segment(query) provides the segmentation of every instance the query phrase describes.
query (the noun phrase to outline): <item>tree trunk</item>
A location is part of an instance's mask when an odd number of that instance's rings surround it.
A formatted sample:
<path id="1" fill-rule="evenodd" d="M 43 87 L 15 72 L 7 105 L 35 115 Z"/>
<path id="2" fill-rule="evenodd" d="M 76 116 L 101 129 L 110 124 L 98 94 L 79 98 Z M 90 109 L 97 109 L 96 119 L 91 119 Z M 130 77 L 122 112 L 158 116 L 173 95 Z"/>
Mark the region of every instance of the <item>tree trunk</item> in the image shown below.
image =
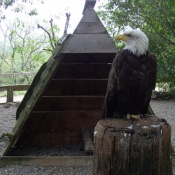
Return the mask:
<path id="1" fill-rule="evenodd" d="M 147 115 L 139 120 L 134 120 L 134 121 L 127 119 L 108 119 L 100 120 L 97 124 L 95 128 L 94 135 L 95 146 L 94 147 L 94 164 L 93 175 L 172 175 L 172 170 L 171 147 L 171 127 L 166 121 L 155 116 L 151 117 Z"/>

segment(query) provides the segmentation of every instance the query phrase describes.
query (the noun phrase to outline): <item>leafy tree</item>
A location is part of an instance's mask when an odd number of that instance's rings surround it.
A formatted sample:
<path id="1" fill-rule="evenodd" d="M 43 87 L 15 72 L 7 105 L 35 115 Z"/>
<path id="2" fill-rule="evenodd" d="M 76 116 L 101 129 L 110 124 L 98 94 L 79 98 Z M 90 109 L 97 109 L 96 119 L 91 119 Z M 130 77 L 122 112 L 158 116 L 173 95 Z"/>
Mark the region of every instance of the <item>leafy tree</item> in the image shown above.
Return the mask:
<path id="1" fill-rule="evenodd" d="M 16 4 L 19 6 L 22 6 L 23 3 L 26 3 L 33 4 L 33 0 L 1 0 L 0 3 L 0 7 L 3 8 L 7 9 L 7 8 Z M 36 0 L 42 3 L 44 3 L 44 0 Z"/>
<path id="2" fill-rule="evenodd" d="M 53 24 L 53 19 L 52 19 L 49 21 L 50 25 L 49 27 L 47 24 L 48 24 L 48 21 L 44 20 L 43 22 L 44 26 L 45 26 L 46 23 L 47 26 L 45 27 L 44 27 L 40 25 L 39 24 L 37 25 L 39 29 L 40 27 L 48 37 L 48 42 L 50 43 L 51 49 L 49 48 L 43 49 L 47 51 L 53 52 L 54 48 L 57 46 L 59 38 L 58 39 L 58 34 L 60 31 L 60 30 L 56 24 Z"/>
<path id="3" fill-rule="evenodd" d="M 12 9 L 13 11 L 19 13 L 17 12 L 22 12 L 25 8 L 25 4 L 29 4 L 33 5 L 34 1 L 35 0 L 0 0 L 0 17 L 1 19 L 5 19 L 5 16 L 3 12 L 4 8 L 6 10 L 7 8 L 12 7 Z M 31 16 L 34 15 L 37 15 L 37 9 L 35 8 L 30 9 L 27 13 Z M 36 0 L 39 2 L 44 3 L 44 0 Z"/>
<path id="4" fill-rule="evenodd" d="M 122 31 L 129 26 L 133 28 L 141 28 L 148 36 L 150 42 L 149 49 L 155 53 L 157 57 L 158 63 L 158 82 L 161 87 L 166 87 L 166 90 L 173 90 L 175 86 L 175 70 L 174 72 L 175 64 L 175 5 L 175 1 L 169 0 L 114 0 L 110 0 L 102 6 L 98 12 L 106 27 L 112 37 L 117 33 Z M 124 45 L 116 45 L 120 48 Z"/>
<path id="5" fill-rule="evenodd" d="M 44 52 L 44 48 L 51 48 L 47 39 L 46 35 L 38 32 L 36 32 L 36 30 L 38 31 L 36 23 L 30 25 L 26 22 L 26 23 L 17 19 L 16 20 L 16 21 L 11 24 L 6 24 L 6 27 L 0 27 L 0 29 L 4 36 L 4 40 L 2 42 L 1 40 L 0 49 L 0 71 L 4 73 L 6 72 L 10 73 L 29 72 L 37 72 L 38 68 L 48 59 L 51 54 L 45 51 Z M 22 79 L 19 79 L 18 83 L 22 83 L 27 80 L 27 77 L 23 77 Z"/>

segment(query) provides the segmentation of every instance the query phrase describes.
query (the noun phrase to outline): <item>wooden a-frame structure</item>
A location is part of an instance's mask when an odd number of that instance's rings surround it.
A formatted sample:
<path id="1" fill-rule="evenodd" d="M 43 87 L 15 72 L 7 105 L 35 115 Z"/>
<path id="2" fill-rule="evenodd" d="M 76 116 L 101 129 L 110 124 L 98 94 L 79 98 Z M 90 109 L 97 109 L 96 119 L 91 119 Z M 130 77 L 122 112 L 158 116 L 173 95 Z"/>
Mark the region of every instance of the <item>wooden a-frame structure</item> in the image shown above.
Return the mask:
<path id="1" fill-rule="evenodd" d="M 86 0 L 82 18 L 72 35 L 68 35 L 58 44 L 49 60 L 41 66 L 25 96 L 17 110 L 16 117 L 16 123 L 13 129 L 14 135 L 3 156 L 7 156 L 10 155 L 10 150 L 15 146 L 48 146 L 74 144 L 82 141 L 82 128 L 89 128 L 93 132 L 95 125 L 101 118 L 101 113 L 105 96 L 107 85 L 107 80 L 111 64 L 117 52 L 115 45 L 111 39 L 96 13 L 94 9 L 96 0 Z"/>

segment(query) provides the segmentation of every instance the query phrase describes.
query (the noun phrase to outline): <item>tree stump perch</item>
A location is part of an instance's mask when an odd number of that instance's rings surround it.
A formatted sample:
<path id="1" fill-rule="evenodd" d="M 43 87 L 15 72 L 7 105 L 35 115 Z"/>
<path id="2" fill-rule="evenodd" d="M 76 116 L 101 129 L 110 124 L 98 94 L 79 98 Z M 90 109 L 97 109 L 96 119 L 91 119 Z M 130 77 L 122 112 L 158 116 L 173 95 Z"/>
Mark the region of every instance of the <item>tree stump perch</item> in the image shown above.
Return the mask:
<path id="1" fill-rule="evenodd" d="M 169 124 L 163 119 L 153 116 L 146 115 L 148 116 L 143 117 L 139 120 L 134 120 L 132 123 L 132 120 L 118 118 L 112 119 L 104 119 L 99 121 L 96 126 L 94 132 L 94 158 L 93 175 L 172 175 L 172 170 L 171 147 L 171 128 Z"/>

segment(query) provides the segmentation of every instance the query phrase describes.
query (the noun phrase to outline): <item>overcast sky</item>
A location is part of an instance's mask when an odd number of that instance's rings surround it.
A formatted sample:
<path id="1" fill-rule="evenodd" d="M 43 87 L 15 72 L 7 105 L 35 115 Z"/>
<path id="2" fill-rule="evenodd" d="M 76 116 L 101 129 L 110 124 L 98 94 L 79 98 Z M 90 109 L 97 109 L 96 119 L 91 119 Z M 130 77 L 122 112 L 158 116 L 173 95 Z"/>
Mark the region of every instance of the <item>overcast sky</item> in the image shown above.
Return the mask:
<path id="1" fill-rule="evenodd" d="M 29 21 L 33 19 L 37 19 L 41 21 L 42 21 L 45 19 L 49 21 L 52 17 L 54 19 L 54 23 L 58 23 L 58 27 L 61 29 L 60 34 L 60 36 L 62 36 L 64 31 L 65 21 L 66 23 L 66 17 L 65 13 L 69 13 L 71 14 L 70 19 L 68 31 L 68 33 L 72 33 L 78 24 L 82 17 L 82 12 L 84 8 L 85 0 L 45 0 L 45 2 L 46 3 L 42 4 L 36 1 L 34 1 L 34 3 L 32 6 L 28 4 L 27 7 L 28 9 L 36 8 L 38 12 L 38 15 L 34 18 L 32 17 L 19 14 L 14 15 L 9 8 L 6 12 L 7 19 L 11 19 L 11 20 L 16 17 L 25 18 Z M 97 11 L 100 4 L 107 2 L 107 0 L 97 0 L 95 7 L 96 12 Z M 55 16 L 58 16 L 59 18 L 60 19 L 56 19 Z"/>

